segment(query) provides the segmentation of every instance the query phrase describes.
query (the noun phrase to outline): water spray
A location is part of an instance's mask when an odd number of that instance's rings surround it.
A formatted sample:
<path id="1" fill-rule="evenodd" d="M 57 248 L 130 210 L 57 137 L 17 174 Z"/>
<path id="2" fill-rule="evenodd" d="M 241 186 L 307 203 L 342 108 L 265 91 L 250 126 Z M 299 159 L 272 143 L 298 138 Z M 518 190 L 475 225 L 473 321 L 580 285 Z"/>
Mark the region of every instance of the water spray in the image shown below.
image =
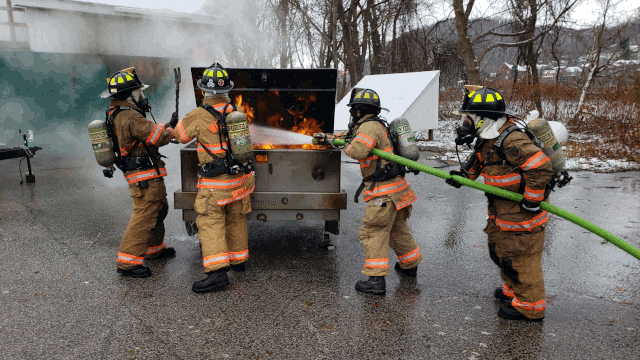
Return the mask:
<path id="1" fill-rule="evenodd" d="M 375 148 L 370 152 L 375 155 L 398 164 L 445 179 L 453 179 L 462 185 L 469 187 L 519 203 L 523 199 L 523 195 L 513 192 L 477 182 L 458 175 L 451 175 L 447 172 L 436 169 Z M 592 223 L 574 214 L 543 201 L 540 206 L 544 210 L 570 221 L 579 226 L 601 237 L 639 260 L 640 260 L 640 250 L 622 239 Z M 338 146 L 342 146 L 346 145 L 345 140 L 339 139 L 334 139 L 333 145 Z"/>
<path id="2" fill-rule="evenodd" d="M 312 137 L 310 136 L 282 129 L 259 125 L 260 124 L 250 123 L 249 128 L 251 135 L 252 142 L 256 145 L 266 144 L 277 145 L 302 145 L 311 143 Z"/>

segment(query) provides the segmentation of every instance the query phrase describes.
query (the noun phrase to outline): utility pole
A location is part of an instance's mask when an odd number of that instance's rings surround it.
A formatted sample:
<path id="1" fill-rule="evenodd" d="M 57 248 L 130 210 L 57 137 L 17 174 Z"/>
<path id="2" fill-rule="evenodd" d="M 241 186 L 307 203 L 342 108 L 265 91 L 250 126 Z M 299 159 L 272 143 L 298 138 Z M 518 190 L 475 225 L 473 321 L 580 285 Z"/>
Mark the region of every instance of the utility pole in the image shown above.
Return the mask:
<path id="1" fill-rule="evenodd" d="M 16 37 L 15 26 L 13 16 L 13 12 L 12 7 L 11 0 L 6 0 L 7 6 L 6 10 L 8 15 L 8 19 L 11 35 L 11 40 L 14 44 L 16 41 Z"/>

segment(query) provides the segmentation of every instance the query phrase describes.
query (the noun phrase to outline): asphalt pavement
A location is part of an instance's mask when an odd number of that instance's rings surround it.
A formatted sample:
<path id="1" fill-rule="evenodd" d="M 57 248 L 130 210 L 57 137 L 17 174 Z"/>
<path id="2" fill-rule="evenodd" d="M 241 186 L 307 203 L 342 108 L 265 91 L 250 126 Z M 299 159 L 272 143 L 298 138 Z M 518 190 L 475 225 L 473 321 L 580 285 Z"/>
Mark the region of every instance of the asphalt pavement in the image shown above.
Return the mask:
<path id="1" fill-rule="evenodd" d="M 63 155 L 53 156 L 42 153 L 32 159 L 37 183 L 19 185 L 18 160 L 0 161 L 0 359 L 572 359 L 640 359 L 640 262 L 597 236 L 554 215 L 550 217 L 543 259 L 548 305 L 543 323 L 511 322 L 496 316 L 500 303 L 493 298 L 493 290 L 501 284 L 498 271 L 489 258 L 484 227 L 486 219 L 486 200 L 482 193 L 469 188 L 453 189 L 440 179 L 424 174 L 407 176 L 419 199 L 408 222 L 425 260 L 419 266 L 417 280 L 391 271 L 385 296 L 362 294 L 353 289 L 356 281 L 366 277 L 360 273 L 365 258 L 357 237 L 365 207 L 350 200 L 360 181 L 359 166 L 343 156 L 342 186 L 349 194 L 348 210 L 342 212 L 340 235 L 331 237 L 336 250 L 322 249 L 322 224 L 313 222 L 271 223 L 249 222 L 250 258 L 245 273 L 229 272 L 230 284 L 225 290 L 195 295 L 190 285 L 204 276 L 197 237 L 186 236 L 179 210 L 171 210 L 166 222 L 166 243 L 177 250 L 177 257 L 147 262 L 154 275 L 145 279 L 123 278 L 116 273 L 115 262 L 119 243 L 133 208 L 126 184 L 119 171 L 113 179 L 103 179 L 98 167 L 89 160 L 66 162 Z M 572 184 L 552 194 L 551 203 L 586 218 L 640 248 L 640 172 L 604 174 L 575 172 Z M 166 182 L 170 193 L 178 189 L 179 174 L 173 164 Z M 431 165 L 444 165 L 420 160 Z"/>

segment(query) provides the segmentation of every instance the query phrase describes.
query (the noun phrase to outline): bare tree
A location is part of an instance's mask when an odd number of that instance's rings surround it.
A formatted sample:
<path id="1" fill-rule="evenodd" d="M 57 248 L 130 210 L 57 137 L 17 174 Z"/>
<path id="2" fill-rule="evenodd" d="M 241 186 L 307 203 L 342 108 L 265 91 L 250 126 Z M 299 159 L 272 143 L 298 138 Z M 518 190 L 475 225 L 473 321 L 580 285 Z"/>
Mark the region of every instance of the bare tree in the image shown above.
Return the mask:
<path id="1" fill-rule="evenodd" d="M 528 22 L 523 30 L 510 32 L 502 32 L 510 23 L 503 23 L 476 36 L 472 40 L 469 31 L 472 22 L 471 17 L 475 0 L 468 0 L 465 7 L 465 0 L 452 0 L 461 54 L 466 64 L 468 81 L 477 84 L 481 84 L 480 71 L 480 66 L 484 58 L 488 53 L 497 48 L 519 47 L 527 45 L 538 40 L 554 27 L 562 20 L 578 0 L 571 0 L 567 2 L 565 7 L 556 13 L 552 19 L 544 19 L 551 22 L 541 26 L 545 29 L 537 33 L 530 28 L 535 29 L 537 21 Z M 514 3 L 523 3 L 527 5 L 530 11 L 526 19 L 536 17 L 542 6 L 551 6 L 554 2 L 550 0 L 521 0 Z M 475 55 L 474 47 L 481 44 L 485 45 L 478 56 Z"/>
<path id="2" fill-rule="evenodd" d="M 550 45 L 550 53 L 553 58 L 555 62 L 556 66 L 554 74 L 554 83 L 553 106 L 554 110 L 553 117 L 554 120 L 558 120 L 557 119 L 559 100 L 559 82 L 562 64 L 559 56 L 559 52 L 558 48 L 562 46 L 561 37 L 562 27 L 555 27 L 551 32 L 548 40 Z"/>
<path id="3" fill-rule="evenodd" d="M 616 4 L 611 2 L 611 0 L 601 0 L 600 4 L 602 8 L 602 16 L 600 22 L 592 30 L 592 41 L 591 48 L 588 52 L 586 66 L 588 70 L 584 84 L 581 91 L 579 102 L 573 117 L 574 122 L 579 120 L 583 113 L 586 99 L 590 88 L 598 77 L 605 77 L 614 74 L 608 71 L 617 62 L 623 58 L 624 54 L 620 47 L 615 45 L 619 43 L 621 39 L 621 31 L 628 26 L 629 20 L 622 24 L 618 25 L 614 31 L 607 33 L 607 25 L 610 20 L 610 12 Z M 605 54 L 605 50 L 610 48 L 611 46 L 615 46 L 612 52 Z"/>

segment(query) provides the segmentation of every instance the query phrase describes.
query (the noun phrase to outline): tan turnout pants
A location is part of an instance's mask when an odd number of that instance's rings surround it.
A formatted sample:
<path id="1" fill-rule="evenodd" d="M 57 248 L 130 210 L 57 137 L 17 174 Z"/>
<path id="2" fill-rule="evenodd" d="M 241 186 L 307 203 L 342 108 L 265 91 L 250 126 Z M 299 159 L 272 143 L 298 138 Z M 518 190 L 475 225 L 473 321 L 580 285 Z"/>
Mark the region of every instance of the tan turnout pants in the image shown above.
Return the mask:
<path id="1" fill-rule="evenodd" d="M 418 265 L 423 259 L 409 228 L 406 223 L 411 214 L 412 205 L 396 210 L 394 203 L 387 195 L 368 200 L 363 221 L 363 225 L 360 230 L 359 237 L 365 253 L 365 262 L 362 273 L 369 276 L 384 276 L 389 274 L 389 246 L 393 249 L 397 256 L 401 267 L 405 269 L 412 268 Z"/>
<path id="2" fill-rule="evenodd" d="M 502 231 L 495 223 L 495 219 L 488 219 L 487 226 L 484 231 L 487 233 L 490 256 L 493 261 L 501 269 L 501 276 L 504 282 L 503 293 L 508 296 L 513 298 L 511 305 L 525 316 L 532 319 L 544 318 L 546 305 L 545 294 L 545 288 L 541 261 L 544 243 L 545 232 L 544 225 L 534 228 L 532 232 L 516 232 Z"/>
<path id="3" fill-rule="evenodd" d="M 148 188 L 141 189 L 137 183 L 129 185 L 134 208 L 128 225 L 120 245 L 117 261 L 117 268 L 127 270 L 143 263 L 144 259 L 154 259 L 167 247 L 163 241 L 165 233 L 163 221 L 168 211 L 168 203 L 166 197 L 166 188 L 162 178 L 147 180 Z"/>
<path id="4" fill-rule="evenodd" d="M 194 208 L 198 215 L 196 222 L 198 229 L 203 258 L 203 265 L 207 273 L 226 267 L 232 264 L 239 264 L 245 262 L 249 258 L 248 243 L 248 236 L 246 216 L 251 210 L 251 197 L 247 196 L 239 200 L 220 207 L 216 202 L 216 197 L 210 189 L 202 189 L 196 198 Z"/>

